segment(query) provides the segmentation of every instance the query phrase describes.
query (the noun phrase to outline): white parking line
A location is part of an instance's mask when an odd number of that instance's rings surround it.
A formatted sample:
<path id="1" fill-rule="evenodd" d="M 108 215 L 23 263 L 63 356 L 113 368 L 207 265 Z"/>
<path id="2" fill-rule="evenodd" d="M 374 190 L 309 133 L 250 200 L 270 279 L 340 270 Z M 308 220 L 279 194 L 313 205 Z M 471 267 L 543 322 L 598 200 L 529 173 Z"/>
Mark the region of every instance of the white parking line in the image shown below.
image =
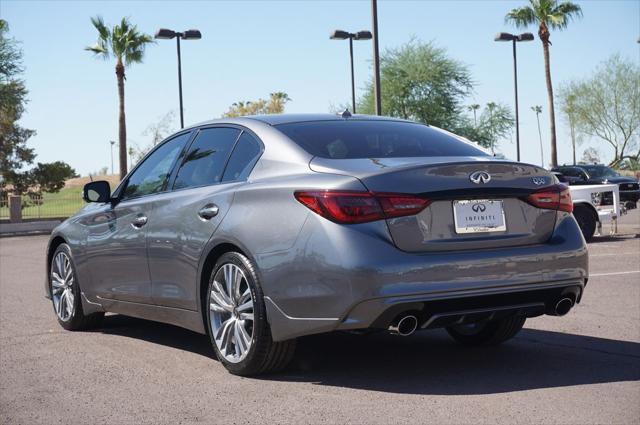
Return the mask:
<path id="1" fill-rule="evenodd" d="M 597 254 L 590 254 L 589 257 L 592 258 L 597 257 L 612 256 L 631 255 L 640 255 L 640 252 L 623 252 L 621 253 L 617 253 Z"/>
<path id="2" fill-rule="evenodd" d="M 640 270 L 636 270 L 638 271 L 628 271 L 616 272 L 604 273 L 590 274 L 589 277 L 594 277 L 605 276 L 616 275 L 633 274 L 640 273 Z"/>

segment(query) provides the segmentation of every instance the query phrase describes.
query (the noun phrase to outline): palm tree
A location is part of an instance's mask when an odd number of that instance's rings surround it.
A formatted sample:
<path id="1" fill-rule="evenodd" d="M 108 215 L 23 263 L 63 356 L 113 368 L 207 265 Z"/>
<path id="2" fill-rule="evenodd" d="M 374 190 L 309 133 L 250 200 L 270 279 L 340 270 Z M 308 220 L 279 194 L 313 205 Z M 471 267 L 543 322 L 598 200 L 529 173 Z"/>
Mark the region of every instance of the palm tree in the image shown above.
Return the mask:
<path id="1" fill-rule="evenodd" d="M 105 60 L 112 57 L 116 59 L 115 74 L 116 72 L 119 100 L 119 155 L 120 179 L 124 178 L 127 172 L 126 122 L 125 118 L 124 83 L 126 79 L 125 68 L 135 63 L 141 63 L 145 52 L 146 45 L 153 42 L 152 36 L 139 32 L 136 26 L 131 24 L 127 18 L 123 18 L 119 24 L 110 29 L 105 24 L 102 17 L 98 16 L 90 19 L 98 34 L 98 39 L 95 45 L 84 48 Z"/>
<path id="2" fill-rule="evenodd" d="M 543 146 L 541 132 L 539 116 L 542 111 L 542 106 L 538 105 L 536 105 L 531 107 L 531 110 L 535 112 L 536 114 L 538 130 L 539 134 L 540 148 L 541 162 L 541 166 L 544 167 L 544 163 Z"/>
<path id="3" fill-rule="evenodd" d="M 477 115 L 476 117 L 477 110 L 481 109 L 479 104 L 470 104 L 472 105 L 468 105 L 467 108 L 468 110 L 472 111 L 474 118 L 474 127 L 477 127 Z"/>
<path id="4" fill-rule="evenodd" d="M 531 25 L 537 25 L 539 37 L 542 43 L 544 57 L 546 82 L 549 102 L 550 131 L 551 135 L 551 160 L 552 166 L 557 166 L 557 157 L 554 100 L 550 69 L 549 48 L 551 44 L 550 39 L 550 29 L 557 30 L 561 30 L 566 28 L 572 19 L 582 16 L 582 11 L 579 5 L 566 1 L 559 2 L 556 0 L 529 0 L 529 5 L 511 10 L 506 16 L 506 21 L 513 23 L 517 27 L 524 28 Z"/>

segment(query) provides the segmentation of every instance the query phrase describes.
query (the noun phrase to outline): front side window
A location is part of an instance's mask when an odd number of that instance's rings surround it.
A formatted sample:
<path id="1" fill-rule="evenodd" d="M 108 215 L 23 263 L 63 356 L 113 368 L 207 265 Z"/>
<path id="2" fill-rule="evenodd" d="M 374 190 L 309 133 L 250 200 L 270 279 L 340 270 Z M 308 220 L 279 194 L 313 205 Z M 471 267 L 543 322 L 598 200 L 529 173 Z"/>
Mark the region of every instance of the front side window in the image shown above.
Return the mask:
<path id="1" fill-rule="evenodd" d="M 242 180 L 247 178 L 256 162 L 261 151 L 261 145 L 253 136 L 244 131 L 238 140 L 225 169 L 222 182 Z"/>
<path id="2" fill-rule="evenodd" d="M 393 121 L 353 120 L 335 120 L 291 123 L 274 126 L 312 155 L 332 159 L 384 158 L 407 157 L 468 156 L 488 156 L 481 149 L 456 137 L 422 124 Z"/>
<path id="3" fill-rule="evenodd" d="M 221 127 L 204 129 L 200 131 L 188 151 L 177 174 L 173 188 L 178 189 L 208 185 L 218 183 L 222 180 L 222 176 L 227 159 L 241 131 L 234 128 L 225 128 Z"/>
<path id="4" fill-rule="evenodd" d="M 122 197 L 124 199 L 137 197 L 159 192 L 163 190 L 166 180 L 171 171 L 173 165 L 188 141 L 191 133 L 187 132 L 180 135 L 164 143 L 147 157 L 144 161 L 133 173 L 129 178 Z"/>

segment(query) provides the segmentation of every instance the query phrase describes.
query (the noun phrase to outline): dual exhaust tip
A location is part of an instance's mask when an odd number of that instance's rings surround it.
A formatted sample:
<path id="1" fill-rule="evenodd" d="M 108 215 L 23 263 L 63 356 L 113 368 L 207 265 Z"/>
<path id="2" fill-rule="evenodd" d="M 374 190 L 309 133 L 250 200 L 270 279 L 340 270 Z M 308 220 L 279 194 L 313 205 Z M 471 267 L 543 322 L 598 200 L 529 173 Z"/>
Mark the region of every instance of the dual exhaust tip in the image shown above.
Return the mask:
<path id="1" fill-rule="evenodd" d="M 417 330 L 418 324 L 418 320 L 416 316 L 408 314 L 410 315 L 402 315 L 395 319 L 392 323 L 388 328 L 388 330 L 390 333 L 402 336 L 408 336 L 412 334 Z"/>
<path id="2" fill-rule="evenodd" d="M 414 333 L 417 329 L 419 324 L 418 319 L 415 315 L 407 314 L 398 316 L 391 324 L 388 328 L 388 331 L 393 334 L 403 336 L 408 336 Z M 551 312 L 553 314 L 557 316 L 564 316 L 574 307 L 574 300 L 569 297 L 563 297 L 557 301 Z"/>

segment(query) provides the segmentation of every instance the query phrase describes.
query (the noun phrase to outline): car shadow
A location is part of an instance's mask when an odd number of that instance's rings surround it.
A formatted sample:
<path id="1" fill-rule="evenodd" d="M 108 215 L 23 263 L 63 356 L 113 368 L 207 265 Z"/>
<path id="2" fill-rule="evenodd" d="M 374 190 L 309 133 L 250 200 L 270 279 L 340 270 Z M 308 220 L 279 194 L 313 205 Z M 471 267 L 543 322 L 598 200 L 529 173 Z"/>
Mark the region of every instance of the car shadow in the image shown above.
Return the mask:
<path id="1" fill-rule="evenodd" d="M 178 327 L 167 324 L 115 314 L 107 314 L 104 319 L 102 327 L 96 330 L 97 332 L 148 341 L 152 343 L 190 352 L 215 359 L 215 354 L 207 336 Z"/>
<path id="2" fill-rule="evenodd" d="M 525 329 L 514 339 L 498 347 L 468 348 L 453 342 L 443 330 L 426 331 L 403 337 L 380 333 L 361 335 L 334 333 L 300 338 L 293 363 L 285 372 L 262 376 L 256 379 L 289 382 L 308 382 L 313 384 L 402 394 L 461 395 L 488 394 L 567 386 L 640 380 L 640 343 L 532 329 Z M 106 317 L 102 332 L 136 338 L 214 358 L 208 337 L 168 325 L 115 315 Z"/>
<path id="3" fill-rule="evenodd" d="M 588 244 L 593 244 L 615 242 L 622 242 L 627 241 L 633 239 L 640 239 L 640 234 L 634 233 L 626 233 L 626 234 L 594 236 L 589 242 Z"/>

